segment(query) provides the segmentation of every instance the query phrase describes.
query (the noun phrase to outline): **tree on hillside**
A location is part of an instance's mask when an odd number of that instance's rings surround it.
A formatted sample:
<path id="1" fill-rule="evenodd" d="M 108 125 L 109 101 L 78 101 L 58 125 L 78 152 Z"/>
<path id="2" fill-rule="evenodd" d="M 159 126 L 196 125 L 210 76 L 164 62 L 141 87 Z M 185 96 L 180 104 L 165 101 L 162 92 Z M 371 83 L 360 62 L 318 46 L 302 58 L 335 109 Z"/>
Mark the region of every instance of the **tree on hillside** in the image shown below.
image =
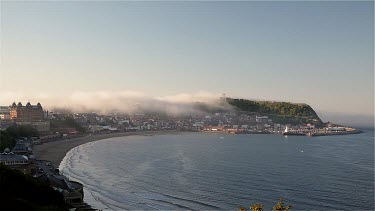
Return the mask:
<path id="1" fill-rule="evenodd" d="M 9 134 L 15 138 L 26 137 L 28 137 L 39 136 L 39 132 L 33 127 L 30 125 L 20 125 L 14 124 L 10 126 L 5 130 L 9 133 Z"/>
<path id="2" fill-rule="evenodd" d="M 1 210 L 59 210 L 63 211 L 69 209 L 69 206 L 65 202 L 62 194 L 57 191 L 52 189 L 48 184 L 40 182 L 31 176 L 10 168 L 1 164 L 0 165 L 0 186 Z"/>
<path id="3" fill-rule="evenodd" d="M 16 141 L 14 137 L 9 134 L 10 133 L 5 130 L 4 131 L 0 131 L 0 152 L 2 152 L 7 148 L 11 149 L 16 145 Z"/>
<path id="4" fill-rule="evenodd" d="M 309 105 L 305 104 L 299 104 L 287 102 L 258 101 L 241 99 L 226 98 L 228 104 L 241 111 L 245 111 L 263 114 L 270 115 L 274 122 L 281 123 L 281 124 L 288 123 L 293 124 L 306 123 L 321 124 L 322 122 L 318 115 L 316 113 Z"/>
<path id="5" fill-rule="evenodd" d="M 0 152 L 5 151 L 3 150 L 7 148 L 12 149 L 16 144 L 16 138 L 26 137 L 30 137 L 39 136 L 39 132 L 36 129 L 29 125 L 19 125 L 15 124 L 10 126 L 5 130 L 0 132 Z"/>
<path id="6" fill-rule="evenodd" d="M 65 117 L 65 119 L 61 120 L 52 120 L 51 123 L 51 128 L 74 128 L 79 132 L 84 133 L 86 132 L 85 128 L 80 125 L 80 124 L 76 122 L 74 118 L 70 117 Z"/>

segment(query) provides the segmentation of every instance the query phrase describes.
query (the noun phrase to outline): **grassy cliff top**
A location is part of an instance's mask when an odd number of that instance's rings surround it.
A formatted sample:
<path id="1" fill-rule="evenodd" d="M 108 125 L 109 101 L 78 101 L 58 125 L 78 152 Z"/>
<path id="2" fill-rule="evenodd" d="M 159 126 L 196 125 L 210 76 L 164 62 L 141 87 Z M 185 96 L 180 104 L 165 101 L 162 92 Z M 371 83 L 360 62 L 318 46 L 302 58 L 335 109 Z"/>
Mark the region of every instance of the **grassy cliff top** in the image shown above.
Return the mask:
<path id="1" fill-rule="evenodd" d="M 279 102 L 269 101 L 256 101 L 252 100 L 240 99 L 226 98 L 227 103 L 232 106 L 236 109 L 240 111 L 244 111 L 270 115 L 275 117 L 275 119 L 279 119 L 282 117 L 287 120 L 287 119 L 294 120 L 299 119 L 299 123 L 309 123 L 320 124 L 323 122 L 316 113 L 312 108 L 312 107 L 306 104 L 302 103 Z"/>

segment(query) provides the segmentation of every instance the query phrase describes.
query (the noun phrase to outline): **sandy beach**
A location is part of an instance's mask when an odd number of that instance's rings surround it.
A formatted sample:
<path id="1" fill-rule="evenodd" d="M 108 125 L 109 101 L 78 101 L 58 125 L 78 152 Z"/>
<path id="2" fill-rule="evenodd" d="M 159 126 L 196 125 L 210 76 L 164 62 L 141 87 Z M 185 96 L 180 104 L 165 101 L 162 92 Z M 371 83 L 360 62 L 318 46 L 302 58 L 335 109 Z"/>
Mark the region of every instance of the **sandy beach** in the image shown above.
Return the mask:
<path id="1" fill-rule="evenodd" d="M 51 162 L 54 167 L 58 167 L 68 151 L 75 147 L 86 143 L 95 141 L 109 138 L 126 136 L 137 135 L 155 135 L 173 133 L 180 132 L 178 131 L 143 131 L 139 132 L 128 132 L 118 133 L 104 134 L 89 136 L 79 137 L 70 139 L 66 139 L 50 142 L 44 143 L 40 145 L 34 145 L 33 150 L 34 154 L 38 160 L 47 160 Z"/>

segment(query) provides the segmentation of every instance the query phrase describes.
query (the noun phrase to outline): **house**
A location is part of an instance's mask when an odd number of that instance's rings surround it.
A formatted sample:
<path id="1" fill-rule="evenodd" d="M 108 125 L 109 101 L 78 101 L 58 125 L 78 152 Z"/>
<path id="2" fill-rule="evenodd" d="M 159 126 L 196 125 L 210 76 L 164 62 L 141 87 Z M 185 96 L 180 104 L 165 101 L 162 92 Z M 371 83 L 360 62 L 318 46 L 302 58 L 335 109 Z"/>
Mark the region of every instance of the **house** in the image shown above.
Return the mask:
<path id="1" fill-rule="evenodd" d="M 256 116 L 256 122 L 259 123 L 267 123 L 268 121 L 268 116 Z"/>
<path id="2" fill-rule="evenodd" d="M 83 186 L 80 182 L 71 181 L 65 176 L 57 174 L 53 174 L 48 176 L 48 180 L 52 187 L 53 187 L 58 190 L 63 194 L 65 202 L 73 206 L 76 205 L 83 204 L 83 196 L 84 198 Z"/>
<path id="3" fill-rule="evenodd" d="M 32 150 L 30 146 L 26 143 L 20 142 L 21 141 L 17 142 L 15 146 L 12 150 L 13 153 L 18 154 L 24 155 L 31 154 Z"/>

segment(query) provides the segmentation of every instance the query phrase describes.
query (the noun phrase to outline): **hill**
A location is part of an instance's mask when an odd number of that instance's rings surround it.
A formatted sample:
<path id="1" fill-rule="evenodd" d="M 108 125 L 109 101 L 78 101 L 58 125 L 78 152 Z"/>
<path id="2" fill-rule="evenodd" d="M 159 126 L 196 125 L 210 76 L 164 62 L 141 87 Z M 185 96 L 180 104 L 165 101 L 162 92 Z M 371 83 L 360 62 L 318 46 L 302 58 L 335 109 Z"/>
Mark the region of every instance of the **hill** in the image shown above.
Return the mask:
<path id="1" fill-rule="evenodd" d="M 241 99 L 226 98 L 226 102 L 238 111 L 250 112 L 259 114 L 268 115 L 275 123 L 288 124 L 294 124 L 309 123 L 317 125 L 323 124 L 322 120 L 319 117 L 313 109 L 309 105 L 305 104 L 301 104 L 286 102 L 259 101 Z"/>
<path id="2" fill-rule="evenodd" d="M 11 169 L 1 164 L 0 165 L 0 186 L 1 210 L 68 210 L 68 205 L 64 203 L 63 195 L 49 187 L 48 184 L 42 183 L 37 180 L 29 175 L 26 175 L 17 170 Z"/>

